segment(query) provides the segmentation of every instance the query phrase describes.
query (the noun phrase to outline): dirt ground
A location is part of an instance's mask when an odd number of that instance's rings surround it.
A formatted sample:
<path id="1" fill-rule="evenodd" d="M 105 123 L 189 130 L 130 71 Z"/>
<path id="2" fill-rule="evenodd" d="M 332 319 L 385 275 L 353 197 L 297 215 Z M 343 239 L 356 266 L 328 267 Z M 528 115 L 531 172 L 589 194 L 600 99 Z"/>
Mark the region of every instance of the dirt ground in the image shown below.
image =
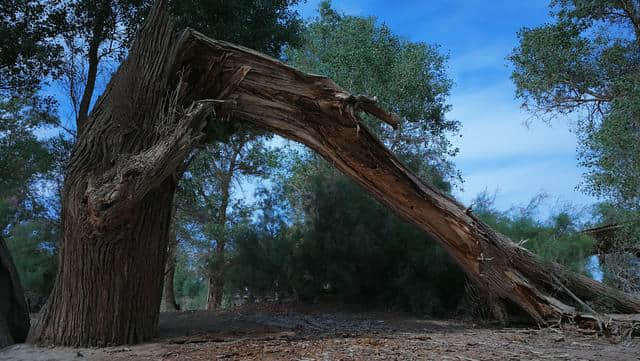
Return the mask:
<path id="1" fill-rule="evenodd" d="M 482 326 L 463 321 L 422 319 L 387 313 L 366 313 L 304 309 L 290 310 L 265 310 L 241 308 L 222 312 L 193 311 L 161 314 L 159 336 L 152 342 L 135 346 L 88 349 L 38 347 L 22 344 L 0 350 L 0 360 L 14 361 L 39 360 L 44 361 L 161 360 L 377 360 L 451 360 L 462 361 L 485 360 L 595 360 L 599 361 L 620 360 L 640 360 L 640 339 L 606 338 L 570 327 L 538 329 L 524 328 L 501 328 Z"/>

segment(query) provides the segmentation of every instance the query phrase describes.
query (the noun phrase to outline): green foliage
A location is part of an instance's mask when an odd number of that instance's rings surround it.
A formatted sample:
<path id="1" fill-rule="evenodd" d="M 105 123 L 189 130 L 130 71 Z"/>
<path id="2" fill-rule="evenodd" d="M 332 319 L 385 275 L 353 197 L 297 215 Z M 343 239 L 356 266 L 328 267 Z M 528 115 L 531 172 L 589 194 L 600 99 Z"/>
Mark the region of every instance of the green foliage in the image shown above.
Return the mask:
<path id="1" fill-rule="evenodd" d="M 435 315 L 454 310 L 463 291 L 464 277 L 460 270 L 424 232 L 400 219 L 384 206 L 373 199 L 357 185 L 331 168 L 326 162 L 316 162 L 306 165 L 310 167 L 320 167 L 321 171 L 311 171 L 306 181 L 309 185 L 308 192 L 291 194 L 292 197 L 304 197 L 307 203 L 303 210 L 305 215 L 304 227 L 305 235 L 297 251 L 299 268 L 297 273 L 307 274 L 309 279 L 300 281 L 311 297 L 325 292 L 335 295 L 344 302 L 395 307 L 421 314 Z"/>
<path id="2" fill-rule="evenodd" d="M 39 103 L 37 98 L 25 98 L 11 97 L 8 101 L 0 102 L 0 181 L 0 231 L 5 239 L 19 274 L 25 294 L 33 309 L 38 309 L 45 301 L 53 284 L 56 268 L 57 227 L 49 219 L 46 205 L 42 203 L 44 196 L 40 190 L 53 166 L 54 159 L 50 153 L 50 145 L 37 139 L 33 132 L 40 124 L 52 122 L 46 104 Z"/>
<path id="3" fill-rule="evenodd" d="M 604 282 L 626 292 L 640 294 L 640 272 L 638 272 L 640 264 L 640 213 L 635 210 L 624 209 L 609 203 L 602 203 L 597 205 L 595 213 L 597 224 L 601 226 L 617 226 L 611 233 L 598 237 L 598 246 L 604 246 L 605 251 L 599 254 L 600 266 L 603 272 Z"/>
<path id="4" fill-rule="evenodd" d="M 190 255 L 184 248 L 178 247 L 176 255 L 176 265 L 174 277 L 174 290 L 177 302 L 181 307 L 182 310 L 186 310 L 201 309 L 205 308 L 207 299 L 207 286 L 206 281 L 200 275 L 195 265 L 192 264 Z"/>
<path id="5" fill-rule="evenodd" d="M 360 17 L 341 15 L 331 8 L 329 2 L 325 1 L 320 5 L 318 17 L 307 26 L 303 32 L 304 46 L 289 49 L 286 53 L 288 62 L 301 70 L 327 76 L 351 93 L 376 96 L 383 108 L 394 112 L 401 117 L 401 124 L 396 131 L 367 115 L 363 115 L 364 121 L 394 153 L 409 164 L 413 169 L 428 180 L 435 169 L 445 180 L 455 179 L 457 175 L 449 158 L 457 153 L 457 149 L 452 147 L 446 135 L 456 134 L 460 123 L 445 116 L 450 107 L 446 102 L 452 83 L 445 71 L 446 57 L 440 53 L 436 46 L 408 41 L 397 36 L 384 24 L 379 25 L 374 17 Z"/>
<path id="6" fill-rule="evenodd" d="M 0 91 L 18 94 L 24 90 L 31 91 L 39 86 L 43 78 L 60 70 L 62 47 L 53 40 L 65 28 L 64 13 L 60 1 L 55 0 L 46 3 L 36 0 L 3 0 L 0 4 Z"/>
<path id="7" fill-rule="evenodd" d="M 519 32 L 520 44 L 509 57 L 514 66 L 512 78 L 517 88 L 516 96 L 524 102 L 524 106 L 546 119 L 551 117 L 575 112 L 579 119 L 577 126 L 581 140 L 580 149 L 581 164 L 587 168 L 585 190 L 589 193 L 606 199 L 623 207 L 637 209 L 640 204 L 640 47 L 640 6 L 636 0 L 556 0 L 551 3 L 556 22 L 535 28 L 524 28 Z"/>
<path id="8" fill-rule="evenodd" d="M 296 228 L 289 228 L 282 224 L 277 232 L 271 232 L 264 227 L 245 225 L 233 240 L 233 246 L 230 256 L 233 260 L 228 273 L 226 292 L 230 294 L 245 294 L 245 287 L 253 296 L 260 295 L 271 295 L 275 292 L 280 292 L 280 295 L 294 292 L 294 285 L 299 275 L 295 266 L 294 253 L 296 245 L 301 238 L 301 235 Z"/>
<path id="9" fill-rule="evenodd" d="M 420 230 L 400 219 L 364 192 L 350 180 L 339 174 L 325 161 L 313 161 L 298 164 L 296 179 L 289 182 L 279 191 L 272 190 L 261 205 L 264 213 L 257 224 L 249 228 L 234 243 L 232 269 L 230 273 L 231 292 L 241 292 L 246 286 L 253 295 L 292 295 L 303 301 L 333 300 L 351 304 L 400 309 L 420 314 L 438 315 L 454 311 L 464 290 L 464 274 L 450 261 L 445 252 Z M 302 215 L 294 225 L 282 218 L 291 210 L 275 208 L 284 203 L 279 197 L 286 197 Z"/>
<path id="10" fill-rule="evenodd" d="M 7 239 L 7 244 L 18 272 L 22 286 L 25 292 L 25 297 L 28 301 L 32 310 L 37 311 L 45 302 L 53 286 L 57 268 L 57 259 L 58 227 L 40 218 L 15 225 L 11 230 L 10 235 Z"/>
<path id="11" fill-rule="evenodd" d="M 302 300 L 312 301 L 325 298 L 356 304 L 399 308 L 422 314 L 440 314 L 454 309 L 464 289 L 464 275 L 423 232 L 402 221 L 327 163 L 312 155 L 302 154 L 291 159 L 290 170 L 281 175 L 280 186 L 274 186 L 263 200 L 261 218 L 257 224 L 244 230 L 234 242 L 230 290 L 242 293 L 246 286 L 251 294 L 290 294 Z M 327 1 L 320 5 L 319 16 L 303 30 L 304 45 L 286 50 L 287 61 L 305 71 L 328 76 L 351 92 L 358 94 L 376 95 L 382 106 L 395 112 L 402 118 L 399 130 L 392 130 L 370 117 L 364 116 L 363 120 L 393 151 L 421 176 L 447 191 L 456 175 L 449 158 L 458 151 L 452 148 L 446 136 L 457 131 L 458 123 L 444 117 L 449 108 L 445 101 L 451 85 L 444 68 L 445 59 L 434 46 L 406 41 L 393 34 L 386 26 L 377 25 L 376 19 L 346 16 L 333 11 Z"/>
<path id="12" fill-rule="evenodd" d="M 536 218 L 536 214 L 544 199 L 545 195 L 536 195 L 527 206 L 506 211 L 497 211 L 493 205 L 493 199 L 486 192 L 479 195 L 473 203 L 474 213 L 495 230 L 509 237 L 515 242 L 520 243 L 526 248 L 538 255 L 543 260 L 549 262 L 556 262 L 562 264 L 576 272 L 583 273 L 589 273 L 585 266 L 588 257 L 594 253 L 594 239 L 579 232 L 578 215 L 569 210 L 563 210 L 552 215 L 544 222 Z"/>
<path id="13" fill-rule="evenodd" d="M 47 145 L 36 138 L 32 131 L 39 125 L 50 121 L 48 110 L 34 98 L 28 99 L 13 97 L 6 101 L 0 100 L 0 153 L 3 157 L 0 157 L 0 203 L 12 201 L 15 205 L 25 198 L 29 185 L 50 168 L 53 160 L 48 151 Z M 4 228 L 7 215 L 0 214 L 0 230 Z"/>
<path id="14" fill-rule="evenodd" d="M 300 32 L 303 25 L 298 13 L 291 8 L 300 0 L 239 0 L 233 1 L 213 0 L 174 0 L 170 2 L 171 12 L 176 18 L 180 27 L 190 27 L 214 39 L 223 40 L 242 45 L 278 57 L 284 46 L 298 45 L 300 41 Z"/>

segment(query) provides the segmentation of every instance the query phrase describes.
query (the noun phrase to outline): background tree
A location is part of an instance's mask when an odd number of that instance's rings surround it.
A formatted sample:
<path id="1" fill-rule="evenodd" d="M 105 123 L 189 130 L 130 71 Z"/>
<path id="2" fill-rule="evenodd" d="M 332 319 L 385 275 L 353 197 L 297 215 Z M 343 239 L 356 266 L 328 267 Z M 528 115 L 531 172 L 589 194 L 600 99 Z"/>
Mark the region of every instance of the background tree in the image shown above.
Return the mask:
<path id="1" fill-rule="evenodd" d="M 208 309 L 220 308 L 224 286 L 224 270 L 226 262 L 224 256 L 226 234 L 230 231 L 226 220 L 231 212 L 228 209 L 231 194 L 235 186 L 233 180 L 244 175 L 252 175 L 263 176 L 273 160 L 273 153 L 259 155 L 259 150 L 267 151 L 264 145 L 265 138 L 254 129 L 246 128 L 240 136 L 229 137 L 227 130 L 215 136 L 220 140 L 216 144 L 208 147 L 206 152 L 197 159 L 198 168 L 189 172 L 196 176 L 189 179 L 187 184 L 182 190 L 190 188 L 189 191 L 179 193 L 181 197 L 178 202 L 195 208 L 187 211 L 185 206 L 178 216 L 181 221 L 198 225 L 199 235 L 188 235 L 187 239 L 207 239 L 210 246 L 203 246 L 203 242 L 198 242 L 198 248 L 205 253 L 199 256 L 201 263 L 209 266 L 201 268 L 209 284 Z M 301 40 L 300 32 L 303 24 L 297 12 L 292 9 L 299 0 L 275 0 L 261 1 L 251 0 L 233 1 L 175 0 L 170 3 L 172 13 L 180 27 L 191 27 L 212 38 L 228 41 L 258 50 L 275 57 L 279 57 L 286 46 L 300 45 Z M 193 191 L 204 189 L 212 199 L 200 199 L 200 205 L 193 195 Z M 222 162 L 217 171 L 212 171 L 207 163 Z M 224 195 L 215 202 L 214 189 L 220 192 Z M 231 168 L 227 167 L 234 156 L 238 157 Z M 234 205 L 243 209 L 246 205 L 241 202 Z M 168 271 L 167 279 L 173 277 L 171 267 Z M 238 209 L 234 214 L 239 215 L 246 211 Z M 185 218 L 184 213 L 191 214 L 191 218 Z M 212 241 L 215 245 L 216 253 L 211 247 Z M 221 156 L 226 159 L 216 159 L 215 156 Z M 245 169 L 237 168 L 241 163 Z M 186 229 L 178 225 L 178 229 Z M 172 284 L 165 286 L 171 288 Z M 183 235 L 191 233 L 187 231 Z"/>
<path id="2" fill-rule="evenodd" d="M 465 279 L 453 264 L 441 259 L 442 251 L 414 227 L 399 219 L 320 157 L 307 153 L 298 159 L 284 183 L 283 192 L 298 230 L 287 234 L 299 236 L 291 261 L 295 279 L 288 282 L 295 286 L 297 296 L 307 300 L 329 295 L 346 302 L 401 308 L 419 313 L 437 314 L 455 309 Z M 377 19 L 342 15 L 331 8 L 330 2 L 322 2 L 314 21 L 308 24 L 303 33 L 304 44 L 287 50 L 287 59 L 292 65 L 309 72 L 328 76 L 354 94 L 376 94 L 379 103 L 401 117 L 397 129 L 393 130 L 371 117 L 365 116 L 364 121 L 394 153 L 423 178 L 447 192 L 451 190 L 451 183 L 460 180 L 450 160 L 457 152 L 446 137 L 457 132 L 460 123 L 445 117 L 449 107 L 445 102 L 452 84 L 445 71 L 446 59 L 435 46 L 411 42 L 394 35 L 386 25 L 377 25 Z"/>
<path id="3" fill-rule="evenodd" d="M 244 131 L 233 135 L 227 139 L 225 143 L 217 143 L 209 145 L 193 159 L 178 191 L 178 212 L 180 219 L 180 232 L 189 242 L 190 246 L 196 248 L 200 259 L 203 278 L 207 279 L 208 285 L 207 310 L 214 310 L 221 307 L 225 282 L 225 274 L 230 261 L 225 254 L 233 233 L 239 224 L 243 223 L 252 210 L 242 196 L 234 196 L 234 189 L 237 191 L 242 182 L 255 182 L 256 178 L 267 178 L 272 169 L 277 167 L 277 150 L 267 148 L 265 144 L 266 138 L 251 131 Z"/>
<path id="4" fill-rule="evenodd" d="M 401 117 L 397 129 L 393 129 L 365 114 L 363 120 L 392 151 L 422 177 L 443 187 L 449 187 L 441 181 L 460 181 L 451 159 L 459 150 L 451 145 L 448 136 L 458 132 L 459 122 L 445 117 L 450 107 L 446 102 L 452 83 L 446 72 L 446 57 L 438 51 L 437 46 L 413 42 L 398 37 L 385 25 L 376 25 L 376 18 L 341 15 L 332 8 L 330 1 L 324 1 L 319 5 L 318 17 L 308 25 L 303 33 L 303 46 L 290 48 L 286 54 L 288 62 L 301 70 L 329 77 L 349 91 L 358 94 L 375 94 L 380 105 Z"/>
<path id="5" fill-rule="evenodd" d="M 551 2 L 555 23 L 531 29 L 525 28 L 519 32 L 520 44 L 509 57 L 515 68 L 512 77 L 517 89 L 516 96 L 523 100 L 523 105 L 544 119 L 575 113 L 578 120 L 576 126 L 580 140 L 579 149 L 580 163 L 587 169 L 582 187 L 584 191 L 605 200 L 620 209 L 617 219 L 608 219 L 625 225 L 625 230 L 619 233 L 619 250 L 639 247 L 640 235 L 637 231 L 640 218 L 640 6 L 637 0 L 607 1 L 558 0 Z M 634 262 L 628 259 L 622 262 L 609 262 L 624 268 L 634 267 Z M 619 269 L 611 272 L 617 274 L 630 273 Z"/>

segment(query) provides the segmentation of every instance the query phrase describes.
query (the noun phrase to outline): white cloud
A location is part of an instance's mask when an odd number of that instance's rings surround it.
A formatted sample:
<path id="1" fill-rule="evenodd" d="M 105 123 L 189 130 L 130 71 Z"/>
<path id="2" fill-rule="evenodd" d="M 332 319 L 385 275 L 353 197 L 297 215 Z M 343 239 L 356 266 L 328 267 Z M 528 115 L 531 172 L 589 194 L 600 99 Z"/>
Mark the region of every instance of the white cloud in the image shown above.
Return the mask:
<path id="1" fill-rule="evenodd" d="M 508 82 L 480 89 L 475 89 L 463 95 L 463 89 L 457 89 L 450 100 L 453 107 L 450 116 L 462 122 L 462 137 L 454 141 L 462 149 L 458 159 L 464 162 L 489 160 L 503 157 L 528 156 L 575 155 L 577 140 L 574 134 L 570 132 L 568 124 L 560 122 L 555 123 L 550 126 L 535 120 L 528 128 L 523 124 L 531 116 L 518 108 L 517 102 L 509 97 L 513 92 L 512 86 Z"/>

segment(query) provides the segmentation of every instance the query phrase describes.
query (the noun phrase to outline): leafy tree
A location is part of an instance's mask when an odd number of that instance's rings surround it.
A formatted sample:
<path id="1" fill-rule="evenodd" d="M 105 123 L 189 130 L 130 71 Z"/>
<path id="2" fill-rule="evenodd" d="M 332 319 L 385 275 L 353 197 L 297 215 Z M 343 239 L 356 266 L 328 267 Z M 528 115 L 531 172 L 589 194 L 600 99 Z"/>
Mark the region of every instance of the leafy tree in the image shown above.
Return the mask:
<path id="1" fill-rule="evenodd" d="M 293 225 L 282 224 L 275 227 L 278 231 L 252 233 L 238 244 L 238 262 L 249 279 L 248 283 L 263 290 L 276 282 L 281 288 L 287 285 L 298 297 L 311 300 L 329 295 L 346 302 L 393 306 L 421 313 L 440 313 L 455 306 L 464 286 L 464 277 L 446 258 L 442 261 L 443 252 L 413 226 L 401 221 L 319 157 L 303 154 L 294 164 L 280 191 L 292 209 L 283 210 L 292 214 Z M 378 26 L 375 19 L 341 15 L 332 9 L 329 2 L 323 2 L 319 9 L 319 16 L 303 31 L 304 43 L 301 47 L 288 49 L 286 55 L 291 64 L 306 71 L 328 76 L 354 94 L 376 95 L 383 106 L 396 112 L 402 120 L 398 130 L 394 131 L 366 116 L 364 120 L 390 149 L 424 178 L 446 191 L 451 189 L 450 181 L 458 178 L 449 158 L 456 154 L 446 136 L 457 131 L 459 122 L 445 118 L 449 106 L 444 102 L 451 85 L 444 68 L 445 59 L 434 46 L 410 42 L 395 36 L 385 25 Z M 287 266 L 259 266 L 258 260 L 267 265 L 275 265 L 274 257 Z"/>
<path id="2" fill-rule="evenodd" d="M 631 288 L 621 285 L 634 283 L 637 277 L 635 257 L 625 250 L 637 248 L 640 243 L 640 156 L 640 3 L 636 0 L 554 0 L 551 4 L 556 22 L 531 29 L 525 28 L 519 32 L 520 44 L 509 57 L 515 68 L 512 77 L 517 89 L 516 96 L 523 100 L 523 105 L 544 119 L 575 113 L 578 119 L 577 128 L 580 139 L 579 150 L 580 163 L 587 169 L 582 187 L 585 192 L 601 198 L 618 208 L 615 219 L 608 217 L 607 221 L 623 225 L 624 229 L 617 233 L 618 261 L 607 263 L 615 268 L 606 273 L 620 276 L 615 284 L 626 290 Z"/>
<path id="3" fill-rule="evenodd" d="M 319 8 L 319 16 L 309 24 L 303 33 L 304 45 L 297 48 L 290 48 L 286 54 L 289 63 L 304 71 L 327 76 L 353 94 L 375 95 L 383 108 L 394 112 L 402 118 L 397 130 L 392 129 L 364 114 L 364 121 L 392 151 L 423 177 L 431 181 L 459 179 L 450 159 L 459 150 L 452 147 L 447 135 L 456 134 L 460 123 L 445 116 L 450 107 L 446 102 L 452 83 L 445 72 L 446 57 L 439 52 L 437 46 L 413 42 L 398 37 L 385 25 L 376 25 L 376 18 L 341 15 L 332 8 L 329 1 L 323 1 Z"/>
<path id="4" fill-rule="evenodd" d="M 465 279 L 462 272 L 430 238 L 414 226 L 400 219 L 385 207 L 363 192 L 352 181 L 340 176 L 325 162 L 313 162 L 304 164 L 304 168 L 317 167 L 321 170 L 300 170 L 298 183 L 308 183 L 305 193 L 292 192 L 289 197 L 306 199 L 305 207 L 297 210 L 304 213 L 304 234 L 295 251 L 297 274 L 307 275 L 306 279 L 297 279 L 298 292 L 301 297 L 312 298 L 324 294 L 331 294 L 346 302 L 399 308 L 421 314 L 439 315 L 454 311 L 463 292 Z"/>
<path id="5" fill-rule="evenodd" d="M 53 165 L 53 158 L 50 154 L 48 144 L 37 139 L 33 132 L 34 128 L 43 123 L 50 121 L 48 111 L 39 104 L 32 104 L 33 99 L 22 99 L 14 97 L 9 101 L 0 104 L 0 152 L 3 156 L 0 160 L 0 233 L 6 240 L 19 274 L 27 298 L 35 309 L 40 307 L 50 291 L 56 267 L 57 230 L 43 201 L 44 195 L 38 191 L 45 181 Z"/>
<path id="6" fill-rule="evenodd" d="M 517 88 L 516 96 L 522 100 L 524 106 L 545 119 L 555 116 L 576 113 L 578 117 L 577 126 L 581 140 L 580 147 L 581 164 L 588 169 L 584 187 L 587 192 L 614 202 L 623 207 L 637 210 L 640 202 L 640 3 L 636 0 L 610 1 L 606 0 L 556 0 L 551 3 L 555 22 L 535 28 L 524 28 L 519 33 L 520 44 L 509 57 L 514 66 L 512 78 Z"/>
<path id="7" fill-rule="evenodd" d="M 253 178 L 266 178 L 278 164 L 278 150 L 269 149 L 265 144 L 266 138 L 251 131 L 246 131 L 235 134 L 227 139 L 227 143 L 214 143 L 198 154 L 190 163 L 189 169 L 181 183 L 177 200 L 181 234 L 190 240 L 190 244 L 198 250 L 201 259 L 202 275 L 208 282 L 209 293 L 207 300 L 207 309 L 212 310 L 221 307 L 225 280 L 225 275 L 229 260 L 224 255 L 237 225 L 241 223 L 249 216 L 250 208 L 240 199 L 233 200 L 234 183 L 238 186 L 241 181 Z"/>
<path id="8" fill-rule="evenodd" d="M 61 64 L 62 47 L 53 40 L 65 28 L 64 13 L 60 2 L 56 0 L 45 3 L 35 0 L 7 0 L 0 3 L 0 89 L 5 97 L 7 93 L 18 94 L 25 90 L 31 92 L 38 88 L 43 78 L 56 73 Z"/>

